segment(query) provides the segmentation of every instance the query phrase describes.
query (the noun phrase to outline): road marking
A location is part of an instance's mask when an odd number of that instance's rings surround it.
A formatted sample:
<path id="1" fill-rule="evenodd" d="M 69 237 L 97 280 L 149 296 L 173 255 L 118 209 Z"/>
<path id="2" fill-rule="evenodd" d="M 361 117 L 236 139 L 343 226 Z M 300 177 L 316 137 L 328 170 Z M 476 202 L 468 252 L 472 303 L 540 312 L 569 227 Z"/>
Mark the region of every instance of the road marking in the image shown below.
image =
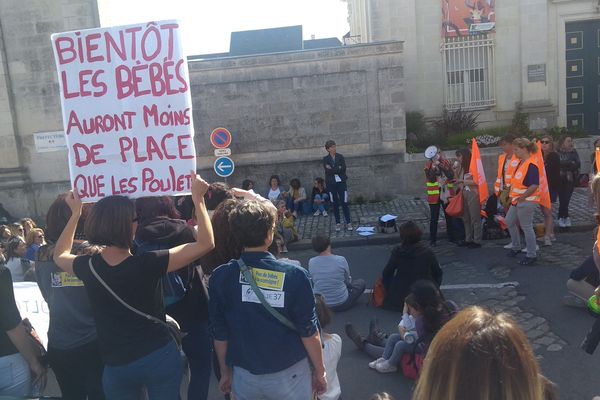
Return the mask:
<path id="1" fill-rule="evenodd" d="M 515 281 L 511 282 L 507 282 L 492 284 L 465 284 L 443 285 L 441 287 L 442 290 L 454 290 L 475 289 L 483 289 L 487 288 L 492 289 L 497 289 L 507 287 L 515 287 L 519 286 L 519 283 Z M 373 292 L 373 289 L 366 289 L 365 293 L 369 294 Z"/>

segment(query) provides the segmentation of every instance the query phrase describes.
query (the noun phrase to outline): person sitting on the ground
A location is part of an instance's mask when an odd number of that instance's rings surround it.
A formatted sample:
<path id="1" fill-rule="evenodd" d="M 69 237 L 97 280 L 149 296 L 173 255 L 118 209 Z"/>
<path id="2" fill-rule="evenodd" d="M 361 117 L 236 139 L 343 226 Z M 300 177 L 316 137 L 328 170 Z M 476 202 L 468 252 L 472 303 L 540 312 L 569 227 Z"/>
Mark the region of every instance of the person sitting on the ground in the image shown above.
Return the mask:
<path id="1" fill-rule="evenodd" d="M 566 284 L 569 292 L 574 296 L 565 296 L 563 299 L 563 304 L 571 306 L 580 306 L 585 307 L 588 300 L 594 293 L 596 287 L 600 286 L 600 279 L 599 272 L 595 264 L 593 256 L 589 256 L 579 267 L 571 271 L 570 276 Z"/>
<path id="2" fill-rule="evenodd" d="M 386 392 L 380 392 L 372 395 L 369 400 L 395 400 L 395 398 L 390 394 Z"/>
<path id="3" fill-rule="evenodd" d="M 22 225 L 19 223 L 15 222 L 10 224 L 9 223 L 8 227 L 11 233 L 11 236 L 15 236 L 20 237 L 24 242 L 25 238 L 24 233 L 24 229 Z"/>
<path id="4" fill-rule="evenodd" d="M 320 177 L 316 177 L 314 183 L 311 196 L 312 202 L 312 207 L 314 212 L 314 216 L 318 216 L 320 214 L 326 217 L 328 214 L 326 210 L 326 207 L 329 201 L 329 195 L 327 191 L 326 191 L 324 179 Z"/>
<path id="5" fill-rule="evenodd" d="M 315 306 L 320 326 L 322 331 L 321 333 L 323 340 L 323 357 L 328 381 L 327 390 L 326 392 L 318 396 L 318 400 L 337 400 L 341 395 L 341 389 L 337 371 L 337 366 L 341 356 L 342 346 L 342 341 L 339 335 L 335 334 L 329 334 L 323 330 L 331 323 L 333 315 L 332 311 L 326 305 L 323 296 L 315 294 Z"/>
<path id="6" fill-rule="evenodd" d="M 24 230 L 23 233 L 24 238 L 26 238 L 28 234 L 32 229 L 37 228 L 37 226 L 34 221 L 30 218 L 23 218 L 19 221 Z"/>
<path id="7" fill-rule="evenodd" d="M 222 392 L 228 393 L 232 392 L 236 399 L 278 399 L 299 400 L 310 399 L 314 390 L 319 395 L 325 392 L 327 384 L 314 298 L 308 274 L 304 269 L 277 260 L 267 251 L 273 239 L 277 216 L 277 211 L 270 202 L 257 200 L 240 201 L 231 212 L 229 218 L 232 233 L 244 248 L 239 260 L 233 260 L 219 267 L 212 273 L 209 284 L 209 303 L 212 334 L 222 376 L 219 384 Z M 255 297 L 254 291 L 261 289 L 279 315 L 279 319 Z M 254 280 L 258 289 L 249 283 Z"/>
<path id="8" fill-rule="evenodd" d="M 25 243 L 20 236 L 14 236 L 7 242 L 6 249 L 6 266 L 11 272 L 13 282 L 22 282 L 28 280 L 35 281 L 35 277 L 31 274 L 35 271 L 33 270 L 34 263 L 24 258 L 27 248 Z"/>
<path id="9" fill-rule="evenodd" d="M 438 399 L 453 400 L 476 399 L 496 399 L 547 400 L 557 398 L 551 383 L 541 375 L 538 363 L 526 336 L 516 322 L 507 314 L 493 315 L 479 307 L 471 307 L 459 313 L 440 330 L 433 341 L 424 362 L 423 370 L 412 397 L 413 400 L 425 400 Z"/>
<path id="10" fill-rule="evenodd" d="M 11 231 L 7 225 L 0 225 L 0 242 L 5 243 L 13 236 Z"/>
<path id="11" fill-rule="evenodd" d="M 287 201 L 287 206 L 294 216 L 294 217 L 298 217 L 298 212 L 302 213 L 304 202 L 306 201 L 307 197 L 305 188 L 301 186 L 301 184 L 298 178 L 295 178 L 290 181 L 290 188 L 288 192 Z"/>
<path id="12" fill-rule="evenodd" d="M 284 199 L 287 193 L 281 189 L 281 183 L 280 179 L 278 175 L 272 175 L 269 180 L 269 189 L 266 193 L 266 198 L 271 201 L 275 204 L 280 200 Z"/>
<path id="13" fill-rule="evenodd" d="M 418 305 L 413 294 L 409 294 L 406 298 L 404 305 L 403 315 L 398 327 L 398 333 L 391 334 L 387 339 L 384 351 L 382 356 L 373 361 L 368 364 L 370 368 L 374 369 L 382 373 L 393 372 L 397 371 L 397 368 L 404 353 L 412 352 L 413 344 L 418 338 L 418 333 L 416 327 L 416 323 L 417 319 L 421 320 L 423 317 L 418 309 Z"/>
<path id="14" fill-rule="evenodd" d="M 246 190 L 249 191 L 254 189 L 254 181 L 249 179 L 244 179 L 246 180 L 243 180 L 241 187 L 242 190 Z"/>
<path id="15" fill-rule="evenodd" d="M 443 273 L 434 252 L 421 241 L 422 237 L 422 231 L 414 221 L 409 221 L 400 225 L 399 232 L 401 244 L 396 246 L 392 251 L 389 260 L 382 273 L 382 279 L 386 292 L 384 300 L 384 308 L 399 311 L 403 310 L 403 306 L 404 300 L 409 293 L 411 285 L 417 280 L 426 279 L 432 281 L 439 287 L 442 282 L 442 277 Z"/>
<path id="16" fill-rule="evenodd" d="M 338 312 L 350 309 L 356 302 L 360 296 L 365 290 L 366 286 L 365 281 L 361 279 L 352 280 L 348 263 L 345 257 L 332 254 L 330 237 L 319 233 L 312 241 L 312 247 L 319 255 L 314 257 L 309 260 L 309 270 L 314 286 L 314 292 L 323 295 L 327 305 L 334 311 Z"/>
<path id="17" fill-rule="evenodd" d="M 284 231 L 290 232 L 291 236 L 287 241 L 289 243 L 294 242 L 299 240 L 299 236 L 295 226 L 295 219 L 292 213 L 288 210 L 284 211 L 284 216 L 282 220 L 282 226 Z"/>
<path id="18" fill-rule="evenodd" d="M 36 256 L 37 252 L 41 246 L 45 244 L 45 238 L 44 231 L 39 228 L 33 228 L 27 233 L 26 238 L 26 242 L 27 248 L 25 258 L 33 262 L 36 260 Z"/>
<path id="19" fill-rule="evenodd" d="M 420 317 L 415 320 L 416 330 L 419 338 L 411 350 L 425 355 L 431 342 L 437 333 L 446 322 L 451 318 L 458 308 L 452 301 L 445 301 L 440 291 L 432 281 L 422 280 L 414 283 L 410 292 L 414 297 L 415 302 L 413 308 L 418 312 Z M 358 348 L 366 353 L 373 359 L 378 359 L 382 357 L 386 348 L 387 340 L 387 335 L 380 330 L 377 325 L 377 319 L 375 318 L 370 321 L 369 334 L 367 338 L 363 337 L 351 323 L 346 324 L 345 329 L 347 335 L 354 343 Z M 384 372 L 391 372 L 393 368 L 391 365 L 389 370 Z M 402 354 L 400 354 L 399 361 Z"/>

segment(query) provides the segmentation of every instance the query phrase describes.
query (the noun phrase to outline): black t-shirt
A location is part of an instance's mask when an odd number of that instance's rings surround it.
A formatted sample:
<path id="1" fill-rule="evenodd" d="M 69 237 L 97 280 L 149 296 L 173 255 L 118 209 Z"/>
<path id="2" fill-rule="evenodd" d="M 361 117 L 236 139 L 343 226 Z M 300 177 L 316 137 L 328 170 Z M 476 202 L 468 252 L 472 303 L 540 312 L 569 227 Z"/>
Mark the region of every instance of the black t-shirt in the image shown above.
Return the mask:
<path id="1" fill-rule="evenodd" d="M 117 301 L 93 275 L 88 264 L 90 256 L 80 256 L 75 259 L 73 267 L 76 276 L 83 281 L 89 297 L 96 324 L 102 358 L 107 365 L 122 365 L 127 364 L 156 350 L 165 345 L 171 338 L 165 327 L 136 314 Z M 165 317 L 161 279 L 167 270 L 169 258 L 168 249 L 148 252 L 139 256 L 131 256 L 116 266 L 109 266 L 99 254 L 91 257 L 95 271 L 120 298 L 131 306 L 164 321 Z"/>
<path id="2" fill-rule="evenodd" d="M 0 266 L 0 357 L 14 354 L 18 352 L 18 351 L 8 336 L 6 332 L 12 330 L 21 322 L 21 318 L 15 302 L 12 279 L 10 271 L 5 266 Z"/>

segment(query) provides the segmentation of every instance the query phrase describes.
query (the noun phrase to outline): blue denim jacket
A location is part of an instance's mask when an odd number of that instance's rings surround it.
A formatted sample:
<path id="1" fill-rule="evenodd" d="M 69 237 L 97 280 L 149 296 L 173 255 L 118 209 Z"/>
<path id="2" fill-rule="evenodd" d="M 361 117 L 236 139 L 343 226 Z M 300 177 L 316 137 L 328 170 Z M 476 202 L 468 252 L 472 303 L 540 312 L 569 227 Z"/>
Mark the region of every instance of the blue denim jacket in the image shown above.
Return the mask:
<path id="1" fill-rule="evenodd" d="M 241 367 L 254 374 L 266 374 L 273 373 L 286 369 L 307 356 L 301 339 L 315 334 L 318 325 L 314 299 L 308 273 L 305 269 L 278 260 L 268 252 L 244 252 L 241 257 L 252 270 L 256 282 L 260 286 L 273 307 L 291 321 L 296 327 L 296 331 L 289 329 L 271 315 L 257 299 L 249 286 L 243 278 L 236 262 L 232 261 L 217 268 L 211 276 L 209 284 L 209 305 L 211 333 L 216 340 L 228 342 L 226 359 L 227 365 Z"/>

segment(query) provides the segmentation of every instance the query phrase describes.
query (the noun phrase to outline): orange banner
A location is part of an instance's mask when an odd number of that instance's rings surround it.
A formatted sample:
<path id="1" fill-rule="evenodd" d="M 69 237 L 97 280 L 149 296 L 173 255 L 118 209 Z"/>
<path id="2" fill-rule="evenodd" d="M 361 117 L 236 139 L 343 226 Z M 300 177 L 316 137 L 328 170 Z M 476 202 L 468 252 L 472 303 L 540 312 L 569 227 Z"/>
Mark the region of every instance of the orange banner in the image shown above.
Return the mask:
<path id="1" fill-rule="evenodd" d="M 481 33 L 493 32 L 495 29 L 495 4 L 496 0 L 442 0 L 442 14 L 443 12 L 442 33 L 442 37 L 458 37 Z"/>
<path id="2" fill-rule="evenodd" d="M 487 200 L 489 195 L 487 183 L 478 145 L 475 139 L 473 137 L 472 142 L 471 159 L 469 167 L 469 172 L 472 176 L 474 181 L 478 184 L 478 189 L 481 205 Z"/>
<path id="3" fill-rule="evenodd" d="M 537 144 L 538 151 L 534 154 L 535 163 L 538 168 L 539 172 L 539 185 L 540 201 L 540 205 L 550 210 L 552 206 L 549 192 L 549 188 L 547 178 L 543 156 L 541 143 L 538 139 Z"/>

